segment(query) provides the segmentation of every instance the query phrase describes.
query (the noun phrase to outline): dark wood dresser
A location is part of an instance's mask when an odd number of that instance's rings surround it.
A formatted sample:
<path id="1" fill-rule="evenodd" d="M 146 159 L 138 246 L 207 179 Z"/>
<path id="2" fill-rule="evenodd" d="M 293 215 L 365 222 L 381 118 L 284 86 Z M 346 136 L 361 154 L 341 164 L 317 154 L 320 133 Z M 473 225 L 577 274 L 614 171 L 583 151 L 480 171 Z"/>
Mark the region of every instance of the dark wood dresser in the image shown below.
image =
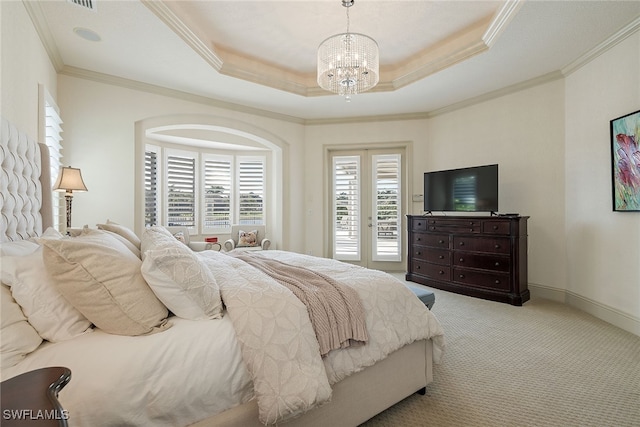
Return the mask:
<path id="1" fill-rule="evenodd" d="M 520 306 L 531 298 L 527 285 L 527 216 L 418 216 L 408 215 L 408 262 L 406 280 L 411 281 L 435 288 Z"/>

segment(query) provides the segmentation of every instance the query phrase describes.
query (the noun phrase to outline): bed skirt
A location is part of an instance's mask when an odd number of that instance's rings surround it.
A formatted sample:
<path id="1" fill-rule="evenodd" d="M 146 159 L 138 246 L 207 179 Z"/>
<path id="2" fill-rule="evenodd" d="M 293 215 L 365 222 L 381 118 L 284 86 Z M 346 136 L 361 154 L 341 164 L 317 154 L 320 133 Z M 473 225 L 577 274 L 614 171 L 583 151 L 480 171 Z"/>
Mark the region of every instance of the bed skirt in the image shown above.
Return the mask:
<path id="1" fill-rule="evenodd" d="M 432 340 L 419 340 L 396 351 L 385 359 L 365 369 L 346 378 L 333 386 L 333 394 L 330 402 L 320 407 L 313 409 L 300 417 L 277 425 L 289 427 L 324 427 L 328 425 L 357 426 L 429 384 L 433 380 L 432 363 Z M 228 410 L 215 416 L 193 424 L 194 427 L 264 427 L 258 420 L 258 410 L 256 402 L 252 401 Z"/>

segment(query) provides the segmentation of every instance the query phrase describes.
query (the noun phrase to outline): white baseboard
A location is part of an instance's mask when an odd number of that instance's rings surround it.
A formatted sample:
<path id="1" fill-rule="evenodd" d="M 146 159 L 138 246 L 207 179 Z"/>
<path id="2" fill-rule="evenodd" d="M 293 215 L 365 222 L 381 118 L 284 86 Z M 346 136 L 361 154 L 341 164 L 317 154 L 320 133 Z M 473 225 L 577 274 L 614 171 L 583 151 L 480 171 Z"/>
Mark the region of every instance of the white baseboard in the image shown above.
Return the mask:
<path id="1" fill-rule="evenodd" d="M 640 336 L 640 318 L 628 314 L 570 291 L 529 283 L 528 287 L 532 297 L 549 299 L 554 301 L 561 302 L 590 314 L 602 320 L 612 324 L 635 335 Z"/>

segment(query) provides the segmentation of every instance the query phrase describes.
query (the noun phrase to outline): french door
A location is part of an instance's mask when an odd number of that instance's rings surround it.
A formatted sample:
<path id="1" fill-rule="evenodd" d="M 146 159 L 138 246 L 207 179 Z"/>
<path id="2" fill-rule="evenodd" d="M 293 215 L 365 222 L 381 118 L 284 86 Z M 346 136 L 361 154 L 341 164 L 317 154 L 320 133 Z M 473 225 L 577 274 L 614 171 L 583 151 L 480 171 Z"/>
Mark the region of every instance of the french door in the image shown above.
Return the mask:
<path id="1" fill-rule="evenodd" d="M 403 251 L 402 230 L 404 191 L 403 179 L 404 175 L 404 148 L 381 150 L 331 151 L 331 188 L 330 194 L 331 218 L 331 245 L 333 258 L 370 268 L 391 271 L 403 269 L 402 258 Z"/>

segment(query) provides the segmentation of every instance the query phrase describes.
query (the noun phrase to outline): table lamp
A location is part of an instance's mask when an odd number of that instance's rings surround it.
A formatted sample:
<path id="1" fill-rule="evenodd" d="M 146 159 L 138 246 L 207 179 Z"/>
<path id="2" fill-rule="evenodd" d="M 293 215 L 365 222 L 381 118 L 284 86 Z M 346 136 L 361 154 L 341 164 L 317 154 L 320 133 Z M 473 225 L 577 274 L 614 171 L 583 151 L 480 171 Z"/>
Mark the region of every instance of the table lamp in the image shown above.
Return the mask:
<path id="1" fill-rule="evenodd" d="M 66 225 L 67 229 L 71 228 L 71 220 L 72 204 L 73 192 L 83 192 L 88 191 L 83 181 L 80 169 L 69 167 L 62 167 L 53 188 L 54 191 L 65 191 L 66 209 Z"/>

